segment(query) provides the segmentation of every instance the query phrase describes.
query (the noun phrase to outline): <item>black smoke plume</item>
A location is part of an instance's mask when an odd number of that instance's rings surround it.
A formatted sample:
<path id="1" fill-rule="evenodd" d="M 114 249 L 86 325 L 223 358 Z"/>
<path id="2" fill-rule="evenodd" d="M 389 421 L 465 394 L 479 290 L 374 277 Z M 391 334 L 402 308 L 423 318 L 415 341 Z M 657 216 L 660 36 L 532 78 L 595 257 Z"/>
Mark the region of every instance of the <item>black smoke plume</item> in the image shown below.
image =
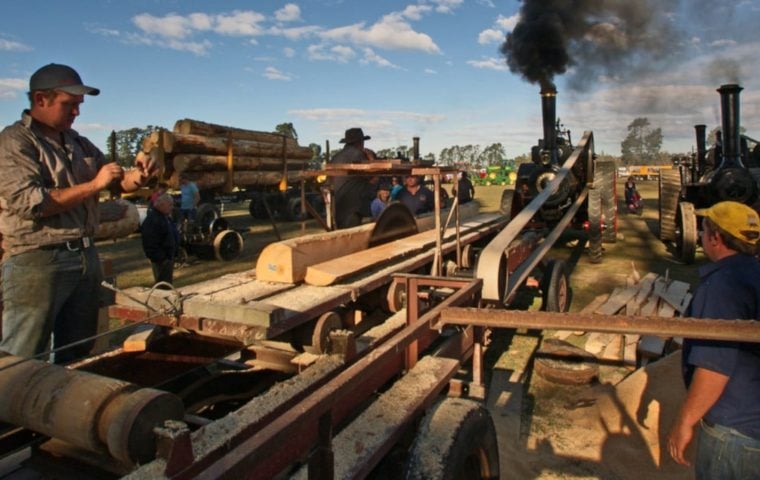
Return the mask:
<path id="1" fill-rule="evenodd" d="M 543 87 L 552 86 L 555 76 L 568 73 L 568 86 L 575 90 L 583 90 L 591 86 L 591 82 L 600 77 L 630 79 L 661 66 L 680 49 L 679 33 L 672 22 L 673 13 L 678 4 L 676 0 L 523 0 L 518 23 L 502 45 L 501 50 L 511 71 L 521 75 L 530 82 L 539 84 Z"/>

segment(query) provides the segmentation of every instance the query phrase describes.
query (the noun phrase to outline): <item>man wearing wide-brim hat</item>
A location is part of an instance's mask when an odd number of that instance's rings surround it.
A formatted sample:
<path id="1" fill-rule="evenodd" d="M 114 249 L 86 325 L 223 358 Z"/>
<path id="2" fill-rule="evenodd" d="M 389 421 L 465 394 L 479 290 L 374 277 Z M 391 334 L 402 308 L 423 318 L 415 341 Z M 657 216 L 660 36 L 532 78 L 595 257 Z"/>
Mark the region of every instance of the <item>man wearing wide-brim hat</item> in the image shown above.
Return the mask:
<path id="1" fill-rule="evenodd" d="M 370 206 L 376 194 L 376 189 L 373 183 L 376 179 L 355 175 L 348 176 L 337 176 L 332 178 L 333 194 L 333 200 L 335 204 L 335 221 L 337 228 L 347 228 L 361 224 L 363 218 L 371 216 Z M 339 141 L 346 146 L 332 158 L 331 164 L 359 164 L 374 160 L 374 154 L 369 150 L 365 149 L 364 142 L 372 137 L 365 135 L 361 128 L 350 128 L 345 131 L 344 137 Z"/>
<path id="2" fill-rule="evenodd" d="M 751 343 L 685 339 L 682 353 L 683 375 L 688 391 L 675 422 L 667 438 L 668 452 L 678 464 L 690 465 L 685 453 L 698 431 L 697 451 L 694 466 L 696 479 L 731 479 L 760 478 L 760 343 Z M 760 264 L 755 256 L 760 238 L 760 216 L 753 208 L 737 202 L 725 201 L 695 212 L 702 219 L 701 240 L 704 253 L 712 262 L 700 268 L 700 283 L 684 316 L 697 318 L 760 320 Z"/>

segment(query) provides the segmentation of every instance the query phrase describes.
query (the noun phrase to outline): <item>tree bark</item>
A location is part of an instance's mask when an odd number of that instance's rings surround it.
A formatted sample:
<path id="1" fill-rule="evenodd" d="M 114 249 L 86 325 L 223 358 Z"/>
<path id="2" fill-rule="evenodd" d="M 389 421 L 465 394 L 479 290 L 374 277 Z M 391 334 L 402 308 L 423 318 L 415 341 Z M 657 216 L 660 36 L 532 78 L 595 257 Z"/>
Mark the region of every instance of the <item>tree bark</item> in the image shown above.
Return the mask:
<path id="1" fill-rule="evenodd" d="M 228 139 L 224 137 L 187 134 L 171 134 L 167 132 L 166 135 L 172 135 L 172 150 L 165 151 L 177 154 L 201 154 L 226 155 L 228 151 Z M 281 137 L 277 143 L 237 139 L 232 139 L 232 150 L 233 156 L 244 156 L 281 157 L 283 149 Z M 302 159 L 307 160 L 313 158 L 313 151 L 307 147 L 301 147 L 296 144 L 286 143 L 285 153 L 287 158 Z"/>
<path id="2" fill-rule="evenodd" d="M 230 136 L 234 139 L 249 140 L 270 143 L 281 144 L 282 140 L 282 135 L 276 133 L 256 131 L 225 126 L 189 119 L 183 119 L 176 122 L 174 128 L 174 133 L 201 135 L 212 137 L 222 137 L 226 138 Z M 298 146 L 297 141 L 288 137 L 287 142 L 289 146 Z"/>
<path id="3" fill-rule="evenodd" d="M 178 173 L 196 171 L 227 171 L 227 155 L 189 154 L 178 154 L 173 156 L 171 161 L 174 170 Z M 283 172 L 283 163 L 281 158 L 248 156 L 233 156 L 233 171 L 255 170 L 276 171 Z M 303 160 L 287 158 L 288 170 L 303 170 L 307 168 L 307 161 Z"/>

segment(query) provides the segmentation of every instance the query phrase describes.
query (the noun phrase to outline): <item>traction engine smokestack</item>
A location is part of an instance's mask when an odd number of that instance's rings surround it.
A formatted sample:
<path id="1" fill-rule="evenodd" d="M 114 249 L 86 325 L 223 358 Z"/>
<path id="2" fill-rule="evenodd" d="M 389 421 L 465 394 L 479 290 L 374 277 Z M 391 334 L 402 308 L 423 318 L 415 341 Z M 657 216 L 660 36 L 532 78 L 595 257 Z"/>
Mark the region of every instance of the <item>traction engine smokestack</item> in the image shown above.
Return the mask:
<path id="1" fill-rule="evenodd" d="M 732 167 L 744 167 L 741 160 L 740 137 L 740 125 L 739 121 L 740 115 L 739 94 L 743 88 L 735 84 L 722 85 L 717 91 L 720 93 L 721 99 L 723 150 L 723 158 L 719 168 L 720 169 Z"/>
<path id="2" fill-rule="evenodd" d="M 540 94 L 542 101 L 543 135 L 542 163 L 557 164 L 558 162 L 556 138 L 556 99 L 557 93 L 556 88 L 552 85 L 542 87 Z"/>
<path id="3" fill-rule="evenodd" d="M 706 125 L 702 124 L 694 126 L 695 130 L 697 151 L 696 150 L 697 158 L 697 165 L 701 172 L 703 171 L 706 159 Z"/>

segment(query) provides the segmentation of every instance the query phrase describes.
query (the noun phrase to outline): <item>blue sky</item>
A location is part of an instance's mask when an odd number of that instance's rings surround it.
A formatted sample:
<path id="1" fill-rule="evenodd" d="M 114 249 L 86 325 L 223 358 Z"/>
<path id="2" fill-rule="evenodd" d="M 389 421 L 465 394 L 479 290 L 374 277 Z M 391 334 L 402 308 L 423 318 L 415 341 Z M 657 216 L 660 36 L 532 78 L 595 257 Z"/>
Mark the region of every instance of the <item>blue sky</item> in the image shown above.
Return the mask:
<path id="1" fill-rule="evenodd" d="M 101 96 L 88 98 L 74 127 L 104 148 L 109 131 L 153 124 L 171 129 L 177 119 L 190 118 L 268 132 L 281 122 L 293 122 L 303 145 L 328 141 L 334 149 L 346 128 L 360 125 L 372 138 L 367 145 L 376 150 L 411 144 L 412 136 L 420 136 L 423 155 L 453 145 L 502 143 L 510 156 L 526 153 L 541 135 L 539 88 L 510 70 L 499 48 L 520 19 L 521 2 L 488 0 L 419 0 L 415 1 L 307 0 L 293 2 L 249 1 L 111 0 L 19 1 L 3 0 L 0 21 L 0 119 L 4 126 L 18 119 L 27 104 L 28 77 L 40 66 L 52 62 L 75 66 L 87 84 L 101 88 Z M 693 124 L 706 123 L 709 129 L 719 124 L 719 96 L 714 90 L 725 82 L 742 84 L 741 122 L 751 137 L 760 138 L 760 32 L 760 0 L 745 1 L 711 0 L 599 0 L 609 9 L 591 13 L 583 20 L 591 27 L 579 37 L 588 44 L 614 42 L 626 53 L 607 66 L 598 54 L 576 57 L 566 72 L 553 78 L 558 87 L 558 115 L 577 139 L 584 130 L 594 130 L 597 150 L 617 155 L 628 124 L 643 115 L 664 132 L 664 150 L 687 151 L 693 146 Z M 619 5 L 633 5 L 649 15 L 652 31 L 632 33 L 620 15 Z M 634 42 L 647 42 L 664 30 L 673 34 L 669 43 L 638 51 Z"/>

